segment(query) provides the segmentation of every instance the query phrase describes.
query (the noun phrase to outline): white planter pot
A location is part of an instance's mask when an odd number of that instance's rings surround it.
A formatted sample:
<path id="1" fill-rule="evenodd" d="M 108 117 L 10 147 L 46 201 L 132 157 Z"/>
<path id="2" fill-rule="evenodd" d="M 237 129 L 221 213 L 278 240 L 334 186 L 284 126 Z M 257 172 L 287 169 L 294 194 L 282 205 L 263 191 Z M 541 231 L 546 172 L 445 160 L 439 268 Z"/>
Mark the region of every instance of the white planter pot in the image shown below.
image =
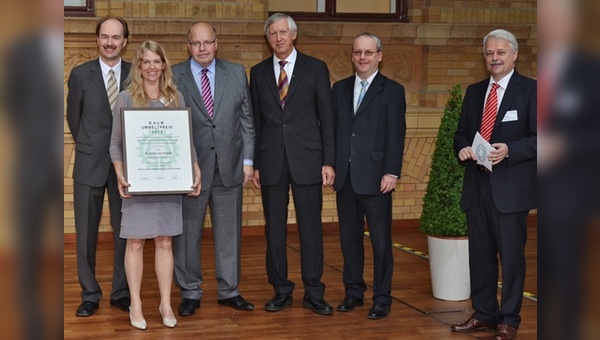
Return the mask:
<path id="1" fill-rule="evenodd" d="M 428 236 L 428 248 L 433 296 L 441 300 L 456 301 L 467 300 L 470 296 L 470 281 L 468 241 L 468 237 L 454 238 L 444 238 Z"/>

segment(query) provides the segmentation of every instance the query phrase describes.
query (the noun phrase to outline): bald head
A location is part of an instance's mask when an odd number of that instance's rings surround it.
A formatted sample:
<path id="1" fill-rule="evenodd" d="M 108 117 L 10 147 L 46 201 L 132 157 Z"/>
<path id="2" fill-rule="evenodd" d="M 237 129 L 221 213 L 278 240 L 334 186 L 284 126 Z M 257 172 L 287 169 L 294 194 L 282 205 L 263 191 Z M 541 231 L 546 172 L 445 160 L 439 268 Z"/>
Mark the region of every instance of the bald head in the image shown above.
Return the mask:
<path id="1" fill-rule="evenodd" d="M 196 35 L 203 34 L 209 34 L 213 37 L 209 40 L 212 40 L 216 38 L 216 30 L 210 24 L 203 22 L 197 22 L 192 25 L 188 31 L 188 41 L 193 41 L 193 37 L 195 33 Z"/>
<path id="2" fill-rule="evenodd" d="M 212 63 L 215 58 L 218 43 L 216 37 L 216 30 L 210 25 L 203 22 L 198 22 L 191 27 L 188 33 L 188 49 L 192 58 L 204 68 L 206 68 Z"/>

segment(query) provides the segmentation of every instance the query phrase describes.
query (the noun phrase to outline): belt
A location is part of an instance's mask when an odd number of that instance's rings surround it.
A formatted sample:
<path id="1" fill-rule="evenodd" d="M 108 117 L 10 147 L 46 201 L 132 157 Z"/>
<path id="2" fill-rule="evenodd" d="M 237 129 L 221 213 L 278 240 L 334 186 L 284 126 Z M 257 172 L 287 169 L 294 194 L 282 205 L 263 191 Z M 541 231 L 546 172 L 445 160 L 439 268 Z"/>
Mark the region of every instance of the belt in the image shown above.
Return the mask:
<path id="1" fill-rule="evenodd" d="M 485 173 L 489 173 L 492 171 L 490 171 L 485 167 L 481 165 L 477 165 L 477 170 L 482 172 Z"/>

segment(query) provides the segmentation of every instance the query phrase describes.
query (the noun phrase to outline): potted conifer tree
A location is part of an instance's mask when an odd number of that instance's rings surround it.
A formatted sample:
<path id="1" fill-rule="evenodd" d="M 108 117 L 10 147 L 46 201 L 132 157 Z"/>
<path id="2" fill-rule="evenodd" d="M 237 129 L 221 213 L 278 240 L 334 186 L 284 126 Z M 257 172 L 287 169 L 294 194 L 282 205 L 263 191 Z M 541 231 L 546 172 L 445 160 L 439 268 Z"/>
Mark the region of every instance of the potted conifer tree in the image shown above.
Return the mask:
<path id="1" fill-rule="evenodd" d="M 457 301 L 469 299 L 470 293 L 470 287 L 466 215 L 460 206 L 464 169 L 458 162 L 453 147 L 455 133 L 461 110 L 463 96 L 460 85 L 456 85 L 449 91 L 450 97 L 446 104 L 439 129 L 431 164 L 429 180 L 423 201 L 423 208 L 420 220 L 420 228 L 428 237 L 428 246 L 433 296 L 442 300 Z"/>

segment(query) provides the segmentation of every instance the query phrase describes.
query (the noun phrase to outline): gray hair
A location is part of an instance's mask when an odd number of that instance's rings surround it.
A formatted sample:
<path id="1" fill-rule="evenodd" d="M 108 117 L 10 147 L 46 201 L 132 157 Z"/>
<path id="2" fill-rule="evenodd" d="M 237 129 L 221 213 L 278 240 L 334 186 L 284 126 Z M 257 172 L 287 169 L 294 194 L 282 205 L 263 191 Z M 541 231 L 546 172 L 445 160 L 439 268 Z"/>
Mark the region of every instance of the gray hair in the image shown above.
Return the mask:
<path id="1" fill-rule="evenodd" d="M 297 26 L 294 20 L 288 15 L 281 13 L 274 13 L 269 17 L 264 26 L 264 30 L 267 37 L 269 36 L 268 30 L 271 25 L 278 21 L 282 19 L 286 19 L 287 21 L 288 27 L 292 32 L 297 31 Z"/>
<path id="2" fill-rule="evenodd" d="M 360 37 L 362 36 L 371 38 L 374 40 L 375 40 L 377 52 L 381 52 L 383 48 L 382 45 L 381 41 L 379 37 L 373 33 L 366 31 L 358 34 L 355 38 L 355 40 Z"/>
<path id="3" fill-rule="evenodd" d="M 485 47 L 486 43 L 489 38 L 493 38 L 507 41 L 510 45 L 511 49 L 514 53 L 518 51 L 518 44 L 517 40 L 514 35 L 510 32 L 506 30 L 502 29 L 497 29 L 487 34 L 483 40 L 483 47 L 484 51 L 483 51 L 485 54 Z"/>

